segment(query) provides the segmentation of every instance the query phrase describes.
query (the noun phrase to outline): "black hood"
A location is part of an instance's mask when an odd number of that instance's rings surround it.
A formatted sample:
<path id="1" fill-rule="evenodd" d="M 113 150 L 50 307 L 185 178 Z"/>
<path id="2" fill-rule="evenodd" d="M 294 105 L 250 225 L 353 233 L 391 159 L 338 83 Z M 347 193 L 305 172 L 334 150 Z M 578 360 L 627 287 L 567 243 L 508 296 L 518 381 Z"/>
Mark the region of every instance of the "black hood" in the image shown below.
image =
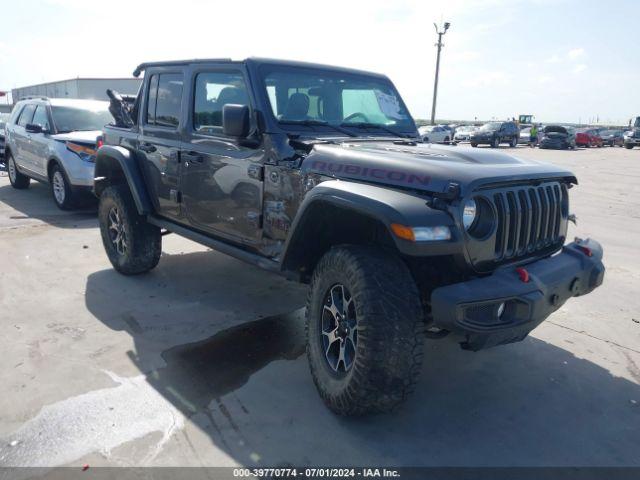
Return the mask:
<path id="1" fill-rule="evenodd" d="M 578 183 L 571 172 L 558 167 L 497 152 L 491 149 L 439 146 L 428 144 L 400 144 L 389 141 L 355 141 L 339 144 L 316 144 L 302 164 L 302 173 L 316 173 L 342 179 L 347 179 L 394 186 L 439 194 L 445 194 L 450 191 L 450 183 L 458 184 L 462 196 L 481 185 L 544 179 L 564 179 L 573 183 Z"/>

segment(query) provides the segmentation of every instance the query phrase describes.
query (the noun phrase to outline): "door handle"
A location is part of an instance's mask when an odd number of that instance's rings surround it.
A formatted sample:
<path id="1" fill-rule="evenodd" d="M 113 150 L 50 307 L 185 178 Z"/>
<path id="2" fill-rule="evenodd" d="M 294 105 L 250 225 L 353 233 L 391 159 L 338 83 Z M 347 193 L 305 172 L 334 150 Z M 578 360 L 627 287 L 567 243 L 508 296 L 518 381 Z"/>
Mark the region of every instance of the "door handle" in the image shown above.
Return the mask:
<path id="1" fill-rule="evenodd" d="M 152 144 L 148 143 L 144 143 L 140 145 L 139 149 L 147 153 L 152 153 L 156 151 L 158 149 Z"/>
<path id="2" fill-rule="evenodd" d="M 204 159 L 203 155 L 199 154 L 196 152 L 191 151 L 189 152 L 182 152 L 181 155 L 181 159 L 182 159 L 186 162 L 199 163 L 203 163 Z"/>

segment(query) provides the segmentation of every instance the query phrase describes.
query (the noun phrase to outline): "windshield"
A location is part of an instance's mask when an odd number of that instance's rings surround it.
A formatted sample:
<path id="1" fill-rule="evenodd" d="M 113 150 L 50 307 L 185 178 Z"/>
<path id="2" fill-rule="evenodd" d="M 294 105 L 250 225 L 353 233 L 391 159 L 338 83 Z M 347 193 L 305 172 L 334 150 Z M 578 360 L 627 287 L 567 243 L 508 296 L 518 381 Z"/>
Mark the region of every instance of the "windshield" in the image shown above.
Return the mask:
<path id="1" fill-rule="evenodd" d="M 480 128 L 481 131 L 486 131 L 499 130 L 501 126 L 501 122 L 490 122 L 483 125 Z"/>
<path id="2" fill-rule="evenodd" d="M 105 125 L 114 121 L 112 116 L 107 109 L 107 103 L 103 106 L 96 107 L 93 109 L 81 108 L 69 106 L 52 106 L 52 116 L 58 132 L 62 132 L 98 130 L 102 130 Z"/>
<path id="3" fill-rule="evenodd" d="M 640 128 L 640 117 L 636 117 L 634 125 L 635 128 Z"/>
<path id="4" fill-rule="evenodd" d="M 274 116 L 284 128 L 291 128 L 295 125 L 304 125 L 322 128 L 322 124 L 344 127 L 355 133 L 361 133 L 357 130 L 366 128 L 370 135 L 373 130 L 401 134 L 415 134 L 415 124 L 394 87 L 389 81 L 381 77 L 353 74 L 334 70 L 268 66 L 262 68 L 263 79 Z"/>

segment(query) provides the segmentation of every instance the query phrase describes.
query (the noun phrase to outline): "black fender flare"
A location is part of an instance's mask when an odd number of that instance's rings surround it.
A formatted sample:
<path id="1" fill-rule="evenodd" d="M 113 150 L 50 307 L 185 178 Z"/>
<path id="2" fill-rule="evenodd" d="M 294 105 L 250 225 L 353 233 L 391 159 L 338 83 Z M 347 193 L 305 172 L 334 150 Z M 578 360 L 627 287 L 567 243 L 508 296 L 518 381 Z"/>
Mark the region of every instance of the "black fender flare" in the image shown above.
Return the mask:
<path id="1" fill-rule="evenodd" d="M 314 207 L 328 205 L 351 211 L 368 217 L 383 224 L 401 254 L 418 256 L 451 254 L 460 252 L 460 245 L 454 220 L 448 213 L 429 207 L 425 199 L 407 192 L 398 191 L 387 187 L 340 180 L 329 180 L 319 184 L 307 193 L 292 223 L 289 235 L 283 249 L 281 264 L 284 269 L 288 268 L 291 252 L 299 242 L 304 241 L 305 229 L 313 214 Z M 401 239 L 392 233 L 390 226 L 394 223 L 409 226 L 448 226 L 452 232 L 452 239 L 448 241 L 428 242 L 419 243 Z"/>
<path id="2" fill-rule="evenodd" d="M 126 148 L 118 146 L 103 146 L 98 151 L 96 158 L 94 181 L 94 193 L 99 197 L 104 189 L 115 181 L 120 181 L 123 176 L 129 188 L 137 208 L 139 215 L 146 215 L 152 213 L 153 209 L 141 170 L 136 160 L 135 154 Z"/>

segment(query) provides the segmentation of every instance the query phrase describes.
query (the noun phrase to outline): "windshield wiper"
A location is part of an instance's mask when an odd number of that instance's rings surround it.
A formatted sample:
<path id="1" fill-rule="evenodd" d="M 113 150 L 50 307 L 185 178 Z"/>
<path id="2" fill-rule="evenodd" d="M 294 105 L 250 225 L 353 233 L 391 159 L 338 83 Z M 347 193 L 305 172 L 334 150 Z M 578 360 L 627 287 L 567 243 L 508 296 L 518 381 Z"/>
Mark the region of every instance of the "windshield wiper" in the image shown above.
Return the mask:
<path id="1" fill-rule="evenodd" d="M 314 120 L 308 119 L 306 120 L 279 120 L 278 123 L 281 124 L 297 125 L 310 126 L 325 126 L 329 127 L 350 137 L 356 137 L 357 135 L 345 129 L 340 126 L 334 125 L 326 121 L 318 120 Z"/>
<path id="2" fill-rule="evenodd" d="M 355 123 L 349 122 L 344 122 L 339 125 L 342 127 L 346 127 L 346 126 L 364 129 L 379 129 L 401 138 L 408 138 L 408 136 L 404 134 L 399 133 L 385 126 L 379 124 L 367 122 L 359 122 Z"/>

